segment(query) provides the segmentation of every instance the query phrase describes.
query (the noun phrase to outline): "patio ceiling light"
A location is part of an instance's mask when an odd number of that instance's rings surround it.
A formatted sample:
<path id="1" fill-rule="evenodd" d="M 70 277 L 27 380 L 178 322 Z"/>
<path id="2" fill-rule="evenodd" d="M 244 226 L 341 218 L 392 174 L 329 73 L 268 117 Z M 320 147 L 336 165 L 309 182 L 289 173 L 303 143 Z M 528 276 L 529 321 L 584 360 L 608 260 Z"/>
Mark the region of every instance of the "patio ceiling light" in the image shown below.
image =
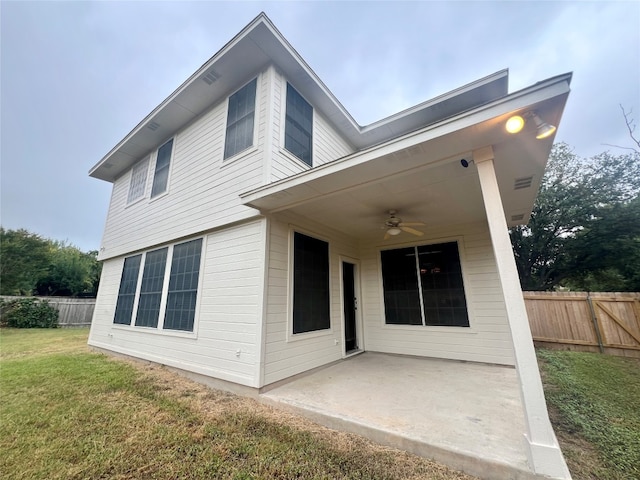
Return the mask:
<path id="1" fill-rule="evenodd" d="M 508 133 L 515 134 L 521 131 L 525 124 L 525 119 L 532 119 L 536 126 L 536 139 L 543 139 L 548 137 L 556 131 L 556 127 L 545 122 L 534 112 L 527 112 L 522 115 L 513 115 L 506 121 L 505 127 Z"/>
<path id="2" fill-rule="evenodd" d="M 520 132 L 524 126 L 525 122 L 524 118 L 519 115 L 514 115 L 507 120 L 505 127 L 508 133 L 514 134 Z"/>
<path id="3" fill-rule="evenodd" d="M 537 129 L 536 138 L 539 139 L 543 139 L 548 137 L 556 131 L 556 127 L 545 122 L 535 113 L 531 112 L 531 117 L 536 125 Z"/>

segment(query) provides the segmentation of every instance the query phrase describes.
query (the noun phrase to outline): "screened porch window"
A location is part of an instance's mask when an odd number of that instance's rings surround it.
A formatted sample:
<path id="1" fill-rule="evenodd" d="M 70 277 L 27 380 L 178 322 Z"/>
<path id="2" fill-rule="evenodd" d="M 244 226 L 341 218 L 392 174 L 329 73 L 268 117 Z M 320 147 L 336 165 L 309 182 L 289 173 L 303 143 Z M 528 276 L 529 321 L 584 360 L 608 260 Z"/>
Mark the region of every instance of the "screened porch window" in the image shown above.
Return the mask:
<path id="1" fill-rule="evenodd" d="M 457 241 L 444 243 L 381 251 L 381 257 L 386 324 L 469 327 L 469 322 Z"/>
<path id="2" fill-rule="evenodd" d="M 252 146 L 254 134 L 254 124 L 256 89 L 257 79 L 254 80 L 229 97 L 225 145 L 224 158 L 226 159 Z"/>
<path id="3" fill-rule="evenodd" d="M 297 232 L 294 232 L 294 246 L 293 301 L 293 334 L 322 330 L 330 328 L 329 304 L 329 260 L 328 243 Z"/>

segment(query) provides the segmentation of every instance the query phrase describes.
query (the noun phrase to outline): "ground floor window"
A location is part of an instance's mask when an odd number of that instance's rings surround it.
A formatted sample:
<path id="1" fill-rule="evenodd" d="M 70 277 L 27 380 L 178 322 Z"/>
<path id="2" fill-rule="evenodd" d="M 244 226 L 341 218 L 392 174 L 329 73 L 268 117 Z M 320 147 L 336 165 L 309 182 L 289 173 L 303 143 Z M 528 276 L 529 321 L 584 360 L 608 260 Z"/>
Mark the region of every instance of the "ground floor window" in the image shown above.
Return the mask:
<path id="1" fill-rule="evenodd" d="M 329 301 L 329 250 L 327 242 L 296 232 L 294 232 L 293 249 L 293 334 L 316 331 L 330 328 Z"/>
<path id="2" fill-rule="evenodd" d="M 193 331 L 202 246 L 202 238 L 177 244 L 125 258 L 114 318 L 114 324 L 129 325 L 133 324 L 138 327 L 158 328 L 168 330 Z M 138 273 L 142 267 L 142 274 Z M 167 271 L 169 276 L 167 282 Z"/>
<path id="3" fill-rule="evenodd" d="M 140 266 L 142 255 L 136 255 L 125 259 L 121 279 L 115 313 L 114 323 L 119 324 L 124 324 L 129 325 L 131 321 L 136 295 L 136 291 Z"/>
<path id="4" fill-rule="evenodd" d="M 427 245 L 381 251 L 381 257 L 386 323 L 405 325 L 453 326 L 469 327 L 469 322 L 457 241 L 437 244 Z"/>

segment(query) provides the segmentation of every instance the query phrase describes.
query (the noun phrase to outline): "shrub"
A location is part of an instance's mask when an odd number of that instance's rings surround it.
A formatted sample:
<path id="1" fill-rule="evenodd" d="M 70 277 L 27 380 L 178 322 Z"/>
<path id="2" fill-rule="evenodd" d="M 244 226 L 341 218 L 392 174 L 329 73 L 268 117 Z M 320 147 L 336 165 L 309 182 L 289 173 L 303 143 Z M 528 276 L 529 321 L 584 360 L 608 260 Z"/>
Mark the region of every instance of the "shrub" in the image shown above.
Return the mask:
<path id="1" fill-rule="evenodd" d="M 40 300 L 33 298 L 26 298 L 22 299 L 17 299 L 6 302 L 3 301 L 1 305 L 1 325 L 14 328 L 57 328 L 59 312 L 54 308 L 45 300 Z"/>

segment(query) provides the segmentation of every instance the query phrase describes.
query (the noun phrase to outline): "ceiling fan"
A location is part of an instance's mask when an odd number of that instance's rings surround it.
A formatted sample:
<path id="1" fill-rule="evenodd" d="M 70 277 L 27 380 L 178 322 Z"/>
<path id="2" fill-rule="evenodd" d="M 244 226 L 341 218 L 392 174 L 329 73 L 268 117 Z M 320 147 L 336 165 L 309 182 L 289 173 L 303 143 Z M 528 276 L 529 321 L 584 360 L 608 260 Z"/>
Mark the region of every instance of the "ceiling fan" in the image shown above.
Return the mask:
<path id="1" fill-rule="evenodd" d="M 396 216 L 397 212 L 396 210 L 388 210 L 389 218 L 385 221 L 383 226 L 386 230 L 384 238 L 385 240 L 391 237 L 399 234 L 403 231 L 418 236 L 424 235 L 424 233 L 411 227 L 416 226 L 424 226 L 427 224 L 420 222 L 403 222 L 401 218 Z"/>

